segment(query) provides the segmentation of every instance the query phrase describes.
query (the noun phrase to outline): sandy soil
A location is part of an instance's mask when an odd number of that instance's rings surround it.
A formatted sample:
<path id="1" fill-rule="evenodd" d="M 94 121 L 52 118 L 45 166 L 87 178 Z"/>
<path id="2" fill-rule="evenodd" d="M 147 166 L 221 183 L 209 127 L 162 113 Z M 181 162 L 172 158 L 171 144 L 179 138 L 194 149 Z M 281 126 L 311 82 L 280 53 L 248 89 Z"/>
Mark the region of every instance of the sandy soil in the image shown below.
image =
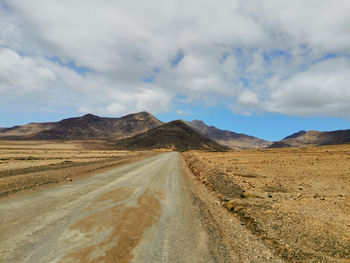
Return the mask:
<path id="1" fill-rule="evenodd" d="M 140 160 L 159 154 L 159 153 L 151 151 L 144 151 L 134 152 L 110 150 L 107 145 L 92 141 L 88 142 L 56 142 L 34 141 L 0 141 L 0 198 L 6 196 L 27 190 L 33 190 L 53 184 L 64 183 L 94 174 L 98 171 L 108 169 Z"/>
<path id="2" fill-rule="evenodd" d="M 350 145 L 340 146 L 314 147 L 285 149 L 247 150 L 221 153 L 209 152 L 187 152 L 183 154 L 197 181 L 215 194 L 222 205 L 230 211 L 232 218 L 238 218 L 252 233 L 266 244 L 275 255 L 288 262 L 350 262 Z"/>
<path id="3" fill-rule="evenodd" d="M 236 217 L 234 217 L 230 211 L 224 207 L 211 188 L 206 187 L 198 178 L 193 176 L 184 159 L 182 159 L 183 165 L 185 167 L 183 173 L 191 191 L 194 203 L 199 209 L 202 216 L 201 218 L 203 223 L 211 237 L 212 244 L 211 248 L 215 250 L 219 250 L 224 248 L 226 253 L 230 256 L 230 262 L 259 263 L 263 262 L 276 263 L 284 262 L 278 255 L 274 255 L 274 251 L 267 246 L 260 238 L 255 235 Z"/>
<path id="4" fill-rule="evenodd" d="M 209 223 L 203 219 L 204 209 L 199 209 L 191 194 L 190 187 L 184 179 L 178 153 L 165 153 L 144 160 L 63 185 L 48 188 L 42 191 L 33 192 L 0 200 L 0 212 L 2 216 L 0 220 L 1 227 L 0 240 L 0 262 L 7 262 L 148 262 L 235 262 L 230 257 L 224 242 L 220 242 L 220 233 L 208 216 Z"/>

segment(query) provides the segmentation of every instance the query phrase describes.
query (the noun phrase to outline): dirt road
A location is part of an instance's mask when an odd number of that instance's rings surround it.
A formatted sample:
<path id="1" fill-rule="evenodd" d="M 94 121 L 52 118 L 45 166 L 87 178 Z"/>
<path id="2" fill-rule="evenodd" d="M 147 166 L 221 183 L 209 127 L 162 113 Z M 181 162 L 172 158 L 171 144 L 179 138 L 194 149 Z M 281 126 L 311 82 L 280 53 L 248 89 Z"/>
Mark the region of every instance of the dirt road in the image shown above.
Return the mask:
<path id="1" fill-rule="evenodd" d="M 39 192 L 2 199 L 0 203 L 1 226 L 0 233 L 0 262 L 155 262 L 230 262 L 223 246 L 221 250 L 209 248 L 212 243 L 208 228 L 203 226 L 199 210 L 194 205 L 193 200 L 181 172 L 178 153 L 166 153 L 142 161 L 61 186 L 53 187 Z"/>

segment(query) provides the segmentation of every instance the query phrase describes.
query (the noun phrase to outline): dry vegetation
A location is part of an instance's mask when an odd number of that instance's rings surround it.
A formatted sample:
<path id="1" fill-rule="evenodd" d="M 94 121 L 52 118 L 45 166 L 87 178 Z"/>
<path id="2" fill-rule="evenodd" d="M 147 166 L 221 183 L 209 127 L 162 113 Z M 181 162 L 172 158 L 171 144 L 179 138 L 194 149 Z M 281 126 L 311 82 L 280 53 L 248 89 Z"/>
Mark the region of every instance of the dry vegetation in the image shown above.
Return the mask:
<path id="1" fill-rule="evenodd" d="M 265 241 L 275 254 L 290 262 L 350 262 L 350 145 L 337 146 L 256 150 L 249 150 L 229 152 L 203 152 L 191 151 L 183 154 L 190 168 L 198 180 L 214 191 L 221 200 L 223 205 L 242 221 L 251 231 Z"/>
<path id="2" fill-rule="evenodd" d="M 119 151 L 112 150 L 108 144 L 104 144 L 100 142 L 58 142 L 36 141 L 0 141 L 0 197 L 2 197 L 25 190 L 34 189 L 50 184 L 69 182 L 78 178 L 91 175 L 101 170 L 118 166 L 149 157 L 158 153 L 150 151 L 146 152 L 142 151 L 137 152 Z"/>

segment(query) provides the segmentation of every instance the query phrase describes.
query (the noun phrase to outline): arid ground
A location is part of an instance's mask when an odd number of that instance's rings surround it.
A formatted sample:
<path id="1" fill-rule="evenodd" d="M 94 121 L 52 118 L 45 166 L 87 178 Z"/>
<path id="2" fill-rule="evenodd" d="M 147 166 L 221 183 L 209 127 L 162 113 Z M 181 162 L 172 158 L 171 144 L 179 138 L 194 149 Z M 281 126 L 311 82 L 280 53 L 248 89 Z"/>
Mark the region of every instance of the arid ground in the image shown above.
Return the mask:
<path id="1" fill-rule="evenodd" d="M 201 152 L 197 151 L 187 152 L 183 154 L 195 177 L 221 200 L 221 204 L 231 212 L 233 217 L 237 218 L 255 235 L 264 241 L 267 246 L 277 255 L 285 261 L 290 262 L 350 262 L 350 145 L 338 146 L 278 149 L 247 150 L 228 152 Z"/>
<path id="2" fill-rule="evenodd" d="M 22 148 L 26 145 L 18 143 L 7 147 L 4 159 L 16 158 L 24 159 L 22 168 L 2 171 L 15 171 L 32 168 L 41 171 L 16 174 L 4 174 L 7 190 L 13 182 L 22 188 L 21 193 L 10 192 L 0 198 L 0 262 L 44 262 L 92 262 L 232 262 L 230 249 L 222 239 L 220 231 L 207 214 L 205 205 L 201 208 L 194 201 L 191 183 L 188 179 L 185 164 L 179 153 L 97 151 L 81 149 L 79 145 L 70 144 L 68 148 L 58 144 L 50 144 L 46 154 L 43 145 L 33 144 L 29 154 Z M 34 158 L 44 162 L 39 165 L 29 165 Z M 35 187 L 34 183 L 40 184 L 41 179 L 48 185 Z M 74 163 L 78 166 L 65 167 L 64 165 Z M 64 184 L 54 183 L 63 179 Z M 54 168 L 48 170 L 51 161 Z M 72 175 L 79 174 L 79 178 Z"/>
<path id="3" fill-rule="evenodd" d="M 0 261 L 15 262 L 180 262 L 231 262 L 350 262 L 350 145 L 277 149 L 246 150 L 222 152 L 188 151 L 181 154 L 156 151 L 115 151 L 110 144 L 99 141 L 52 142 L 44 141 L 2 141 L 0 145 L 0 209 L 2 230 L 0 236 Z"/>
<path id="4" fill-rule="evenodd" d="M 68 182 L 79 178 L 88 176 L 104 169 L 108 169 L 132 162 L 150 157 L 158 153 L 151 151 L 136 151 L 132 152 L 111 150 L 110 145 L 98 141 L 78 142 L 26 141 L 0 141 L 0 197 L 30 189 L 35 190 L 41 187 L 48 185 Z"/>

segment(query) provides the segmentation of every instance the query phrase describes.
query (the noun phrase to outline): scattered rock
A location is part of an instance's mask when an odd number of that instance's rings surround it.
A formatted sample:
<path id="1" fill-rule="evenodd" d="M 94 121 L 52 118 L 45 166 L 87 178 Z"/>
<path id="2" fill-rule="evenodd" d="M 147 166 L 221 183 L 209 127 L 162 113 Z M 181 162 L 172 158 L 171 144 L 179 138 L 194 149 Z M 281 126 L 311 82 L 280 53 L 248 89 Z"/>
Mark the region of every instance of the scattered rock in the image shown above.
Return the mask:
<path id="1" fill-rule="evenodd" d="M 268 198 L 273 198 L 272 194 L 268 194 Z"/>
<path id="2" fill-rule="evenodd" d="M 242 212 L 241 211 L 245 208 L 242 206 L 238 206 L 234 207 L 233 211 L 236 213 Z"/>
<path id="3" fill-rule="evenodd" d="M 226 202 L 225 205 L 228 210 L 233 211 L 234 211 L 235 204 L 233 202 L 229 201 L 230 202 Z"/>
<path id="4" fill-rule="evenodd" d="M 231 200 L 232 199 L 228 197 L 224 197 L 222 200 L 225 202 L 227 202 Z"/>

